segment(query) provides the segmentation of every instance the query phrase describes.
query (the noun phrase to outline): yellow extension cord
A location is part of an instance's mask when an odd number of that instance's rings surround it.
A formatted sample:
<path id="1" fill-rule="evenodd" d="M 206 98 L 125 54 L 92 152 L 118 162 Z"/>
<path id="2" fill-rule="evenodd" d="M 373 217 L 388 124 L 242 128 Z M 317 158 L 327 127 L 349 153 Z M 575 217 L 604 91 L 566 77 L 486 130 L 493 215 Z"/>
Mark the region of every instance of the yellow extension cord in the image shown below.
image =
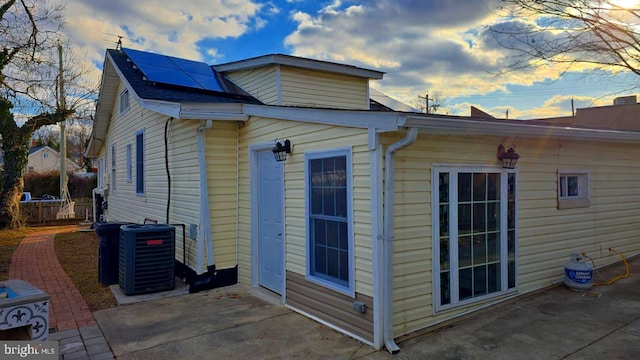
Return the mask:
<path id="1" fill-rule="evenodd" d="M 626 278 L 630 276 L 630 270 L 629 265 L 626 259 L 623 254 L 624 253 L 619 253 L 614 249 L 609 247 L 609 251 L 611 251 L 617 254 L 621 257 L 623 262 L 625 266 L 626 271 L 624 275 L 620 275 L 608 281 L 598 283 L 594 283 L 594 286 L 602 286 L 609 285 L 621 279 Z M 593 265 L 595 271 L 597 272 L 601 279 L 605 280 L 604 279 L 595 265 L 595 263 L 592 258 L 584 255 L 590 259 Z"/>

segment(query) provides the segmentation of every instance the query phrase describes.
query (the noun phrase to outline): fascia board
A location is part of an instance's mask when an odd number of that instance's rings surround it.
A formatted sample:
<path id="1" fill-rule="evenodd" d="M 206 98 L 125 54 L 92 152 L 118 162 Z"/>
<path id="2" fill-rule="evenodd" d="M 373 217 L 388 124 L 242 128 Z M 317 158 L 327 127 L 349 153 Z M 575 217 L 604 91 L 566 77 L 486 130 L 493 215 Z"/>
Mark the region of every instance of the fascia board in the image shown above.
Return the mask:
<path id="1" fill-rule="evenodd" d="M 357 128 L 374 128 L 380 131 L 392 131 L 397 130 L 397 124 L 400 114 L 393 112 L 379 112 L 348 110 L 301 108 L 260 105 L 253 105 L 245 104 L 242 111 L 247 115 L 284 120 L 317 123 Z"/>
<path id="2" fill-rule="evenodd" d="M 230 113 L 226 112 L 206 111 L 180 111 L 180 119 L 206 120 L 219 120 L 226 121 L 224 120 L 233 121 L 246 121 L 249 119 L 249 115 Z"/>
<path id="3" fill-rule="evenodd" d="M 601 141 L 617 141 L 636 142 L 640 141 L 640 132 L 597 129 L 537 125 L 514 121 L 505 122 L 495 121 L 467 120 L 450 118 L 440 118 L 408 116 L 399 119 L 398 126 L 403 127 L 416 127 L 431 134 L 452 135 L 479 135 L 512 136 L 535 138 L 546 137 Z"/>
<path id="4" fill-rule="evenodd" d="M 171 102 L 155 100 L 141 100 L 140 102 L 141 108 L 149 110 L 168 116 L 176 118 L 180 118 L 180 113 L 181 107 L 180 103 Z"/>

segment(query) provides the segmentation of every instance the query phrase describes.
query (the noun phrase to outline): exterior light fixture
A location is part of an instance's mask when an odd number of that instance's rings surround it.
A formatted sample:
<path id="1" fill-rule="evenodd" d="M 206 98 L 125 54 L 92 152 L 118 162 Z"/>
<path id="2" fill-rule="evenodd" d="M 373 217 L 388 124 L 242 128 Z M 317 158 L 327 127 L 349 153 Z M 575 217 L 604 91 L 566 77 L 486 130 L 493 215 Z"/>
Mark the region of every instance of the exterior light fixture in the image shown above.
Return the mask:
<path id="1" fill-rule="evenodd" d="M 498 148 L 497 156 L 498 160 L 500 160 L 502 164 L 502 168 L 509 169 L 514 169 L 520 156 L 516 153 L 514 149 L 515 145 L 514 145 L 507 150 L 506 151 L 504 145 L 500 144 Z"/>
<path id="2" fill-rule="evenodd" d="M 273 153 L 276 161 L 280 162 L 281 161 L 286 161 L 287 157 L 287 153 L 291 153 L 291 144 L 290 140 L 287 139 L 283 141 L 279 141 L 277 140 L 275 141 L 275 145 L 272 150 Z"/>

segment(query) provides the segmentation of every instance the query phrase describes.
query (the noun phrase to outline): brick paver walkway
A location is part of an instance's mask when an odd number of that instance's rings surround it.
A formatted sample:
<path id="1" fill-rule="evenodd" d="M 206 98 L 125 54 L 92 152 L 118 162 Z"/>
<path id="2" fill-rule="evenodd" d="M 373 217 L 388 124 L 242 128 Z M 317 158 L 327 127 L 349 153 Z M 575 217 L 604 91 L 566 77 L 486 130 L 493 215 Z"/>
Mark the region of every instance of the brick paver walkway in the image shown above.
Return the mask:
<path id="1" fill-rule="evenodd" d="M 95 324 L 93 316 L 89 309 L 87 304 L 69 277 L 64 271 L 57 258 L 54 247 L 54 234 L 48 233 L 37 233 L 26 236 L 13 254 L 9 272 L 9 278 L 21 279 L 51 295 L 49 319 L 49 328 L 58 331 L 72 329 Z"/>

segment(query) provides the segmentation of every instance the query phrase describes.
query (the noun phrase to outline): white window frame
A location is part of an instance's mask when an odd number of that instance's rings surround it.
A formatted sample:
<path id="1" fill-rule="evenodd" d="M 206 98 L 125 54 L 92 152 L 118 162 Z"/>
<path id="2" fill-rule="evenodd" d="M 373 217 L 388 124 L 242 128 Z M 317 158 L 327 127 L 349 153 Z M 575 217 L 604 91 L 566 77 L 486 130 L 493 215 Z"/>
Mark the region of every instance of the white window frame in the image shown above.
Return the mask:
<path id="1" fill-rule="evenodd" d="M 144 196 L 146 189 L 145 182 L 145 133 L 144 129 L 137 130 L 135 139 L 136 143 L 136 158 L 135 162 L 136 176 L 135 189 L 136 195 Z M 140 144 L 138 142 L 138 136 L 142 135 L 142 147 L 141 151 L 142 157 L 141 165 L 142 169 L 140 171 L 138 160 L 138 153 Z M 142 191 L 140 191 L 139 186 L 139 181 L 141 181 Z"/>
<path id="2" fill-rule="evenodd" d="M 354 240 L 353 209 L 352 153 L 352 148 L 335 148 L 337 149 L 307 152 L 305 154 L 305 196 L 306 242 L 307 247 L 306 256 L 306 279 L 311 282 L 318 284 L 351 297 L 355 297 L 355 263 Z M 312 264 L 311 259 L 312 254 L 310 214 L 311 199 L 310 176 L 309 172 L 310 160 L 329 158 L 339 156 L 346 156 L 346 186 L 347 224 L 348 246 L 349 256 L 348 260 L 349 274 L 349 280 L 347 286 L 330 280 L 313 275 L 311 269 Z"/>
<path id="3" fill-rule="evenodd" d="M 122 114 L 126 113 L 129 110 L 130 106 L 130 100 L 129 93 L 128 89 L 125 89 L 120 93 L 119 98 L 119 113 Z"/>
<path id="4" fill-rule="evenodd" d="M 590 205 L 590 196 L 591 192 L 590 183 L 590 179 L 591 175 L 589 170 L 579 169 L 559 169 L 557 175 L 557 188 L 558 210 L 567 209 L 589 207 Z M 568 190 L 568 177 L 578 177 L 578 195 L 571 195 L 567 194 Z"/>
<path id="5" fill-rule="evenodd" d="M 112 193 L 116 193 L 116 188 L 117 170 L 116 155 L 117 157 L 116 148 L 116 143 L 111 144 L 110 159 L 111 168 L 110 179 L 110 190 Z"/>
<path id="6" fill-rule="evenodd" d="M 126 179 L 128 183 L 131 183 L 132 181 L 132 146 L 131 144 L 127 144 L 126 149 L 126 163 L 127 161 L 126 167 L 127 165 L 126 172 Z"/>
<path id="7" fill-rule="evenodd" d="M 432 166 L 431 180 L 432 190 L 431 194 L 432 214 L 432 293 L 433 313 L 449 310 L 484 301 L 517 291 L 518 285 L 518 174 L 517 169 L 504 169 L 500 167 L 482 166 L 444 165 L 436 164 Z M 500 260 L 500 270 L 501 290 L 496 292 L 459 301 L 458 284 L 458 276 L 450 277 L 451 303 L 441 305 L 440 282 L 440 237 L 439 176 L 440 172 L 448 172 L 450 178 L 449 197 L 449 204 L 454 203 L 456 209 L 458 204 L 457 183 L 457 173 L 500 173 L 500 179 Z M 515 174 L 516 187 L 515 196 L 515 242 L 514 246 L 515 258 L 515 287 L 508 288 L 508 219 L 508 173 Z M 449 229 L 449 238 L 458 239 L 458 234 L 457 224 L 458 220 L 457 210 L 450 210 Z M 449 268 L 451 274 L 459 269 L 458 262 L 457 241 L 454 247 L 450 242 L 451 251 Z"/>
<path id="8" fill-rule="evenodd" d="M 97 175 L 96 173 L 97 181 L 97 187 L 100 188 L 104 188 L 105 178 L 104 180 L 105 173 L 104 162 L 104 157 L 100 157 L 95 163 L 97 170 Z"/>

